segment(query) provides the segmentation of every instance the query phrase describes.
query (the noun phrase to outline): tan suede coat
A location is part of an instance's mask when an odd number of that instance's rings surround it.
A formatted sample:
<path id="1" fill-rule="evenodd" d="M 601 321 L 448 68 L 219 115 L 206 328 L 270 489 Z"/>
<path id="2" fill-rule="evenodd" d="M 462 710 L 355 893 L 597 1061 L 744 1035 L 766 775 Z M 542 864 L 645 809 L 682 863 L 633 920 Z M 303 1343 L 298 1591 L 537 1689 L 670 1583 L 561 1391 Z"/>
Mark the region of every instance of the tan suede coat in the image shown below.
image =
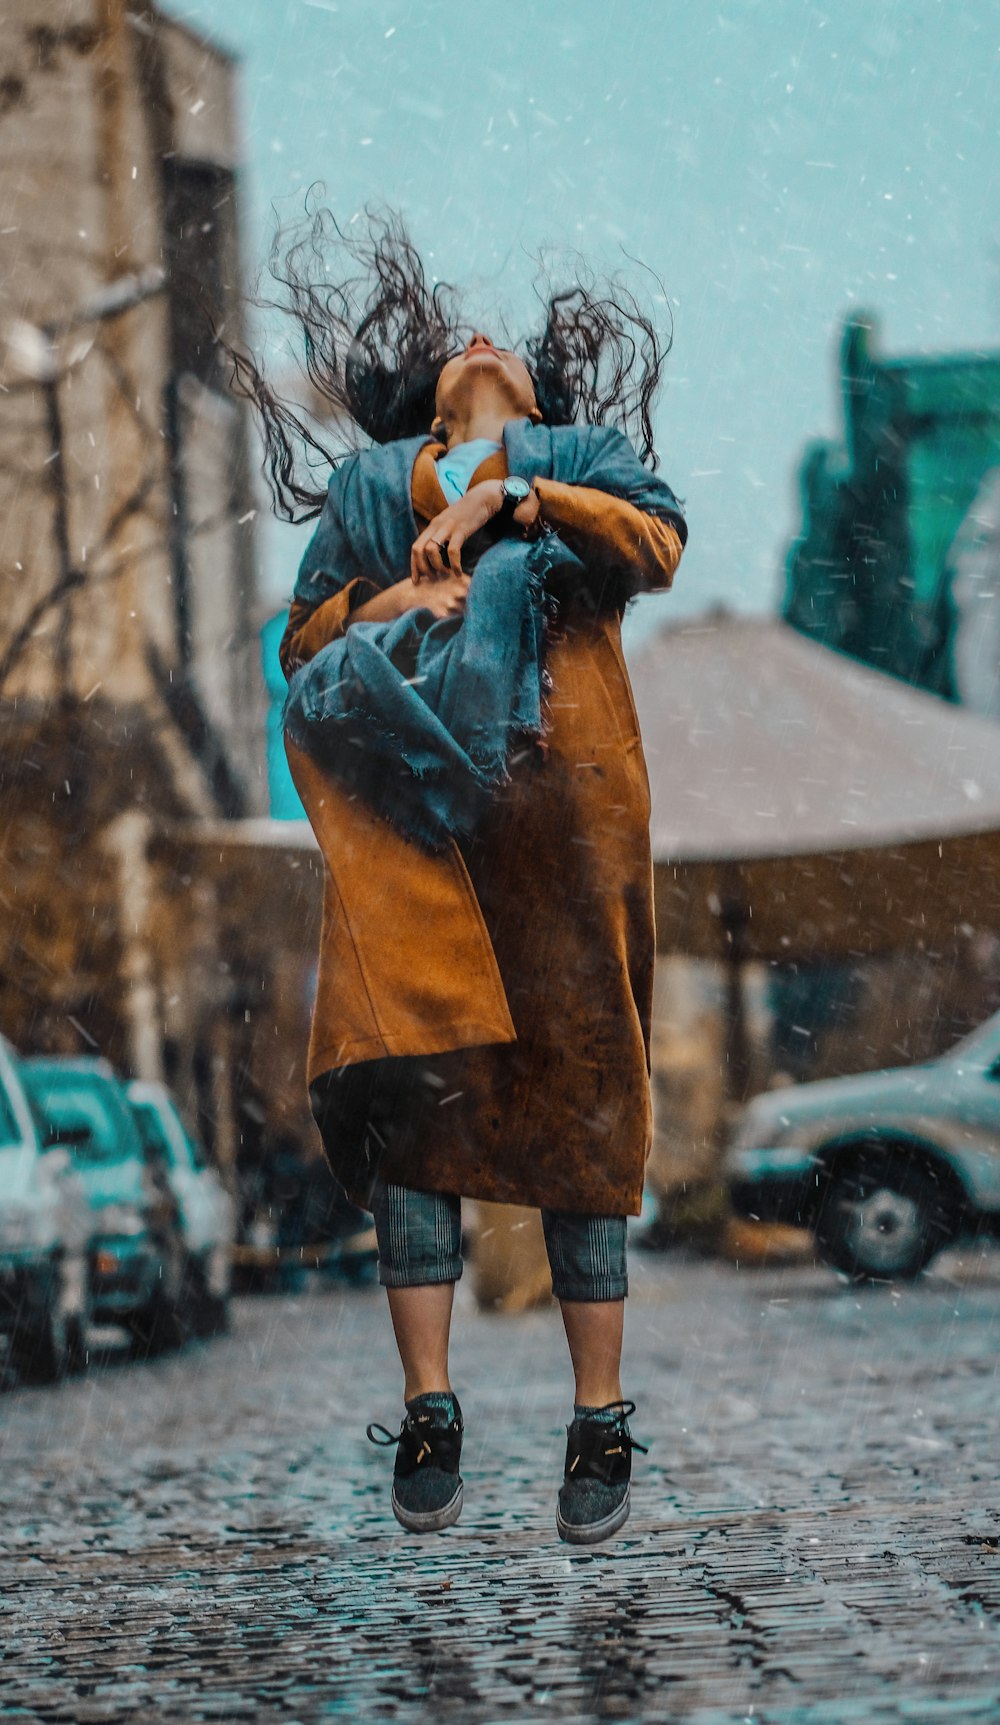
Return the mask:
<path id="1" fill-rule="evenodd" d="M 474 841 L 433 855 L 391 829 L 289 741 L 290 769 L 327 864 L 324 917 L 308 1066 L 313 1102 L 333 1171 L 356 1202 L 365 1203 L 374 1174 L 415 1188 L 597 1214 L 638 1214 L 650 1138 L 649 1027 L 654 943 L 647 778 L 616 611 L 603 612 L 582 594 L 564 596 L 548 639 L 545 662 L 551 677 L 545 744 L 522 750 Z M 600 492 L 538 479 L 543 515 L 585 563 L 625 574 L 633 591 L 668 588 L 680 557 L 681 542 L 671 524 Z M 287 676 L 343 631 L 370 590 L 358 581 L 313 609 L 293 605 L 281 652 Z M 433 462 L 442 447 L 428 444 L 417 459 L 413 476 L 413 506 L 420 525 L 445 507 Z M 506 473 L 500 453 L 477 469 L 473 482 Z"/>

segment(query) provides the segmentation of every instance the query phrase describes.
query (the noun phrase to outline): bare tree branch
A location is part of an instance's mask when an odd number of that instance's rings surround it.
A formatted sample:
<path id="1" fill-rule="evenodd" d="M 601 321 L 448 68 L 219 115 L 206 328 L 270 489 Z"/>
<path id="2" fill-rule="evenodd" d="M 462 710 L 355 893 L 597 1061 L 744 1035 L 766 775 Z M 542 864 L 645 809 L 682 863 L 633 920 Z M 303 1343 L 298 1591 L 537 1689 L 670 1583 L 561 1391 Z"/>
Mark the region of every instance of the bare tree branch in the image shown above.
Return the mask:
<path id="1" fill-rule="evenodd" d="M 23 338 L 34 326 L 4 326 L 2 331 L 8 352 L 22 364 L 0 389 L 5 394 L 41 393 L 49 403 L 49 445 L 54 445 L 44 463 L 25 464 L 24 481 L 52 489 L 50 462 L 60 461 L 55 508 L 57 561 L 60 571 L 49 590 L 35 599 L 0 650 L 0 692 L 4 689 L 48 615 L 68 603 L 79 590 L 109 583 L 153 557 L 168 552 L 172 525 L 162 509 L 151 507 L 166 477 L 161 457 L 162 427 L 142 411 L 135 384 L 107 332 L 107 326 L 134 305 L 162 291 L 165 280 L 163 269 L 156 267 L 110 285 L 62 323 L 37 329 L 39 352 L 28 351 Z M 71 494 L 64 477 L 63 432 L 58 393 L 60 382 L 90 355 L 102 363 L 137 435 L 139 477 L 131 493 L 114 507 L 96 542 L 81 554 L 78 566 L 70 567 L 68 508 Z M 146 515 L 157 541 L 139 550 L 124 548 L 115 555 L 115 543 L 129 523 Z M 214 515 L 184 528 L 185 541 L 229 527 L 241 519 L 231 505 Z M 85 324 L 98 324 L 96 338 L 63 350 L 62 340 Z M 19 585 L 32 584 L 30 572 L 17 571 Z"/>
<path id="2" fill-rule="evenodd" d="M 38 598 L 0 655 L 0 690 L 4 687 L 8 679 L 46 613 L 58 605 L 74 591 L 83 585 L 87 578 L 83 569 L 73 569 L 60 579 L 50 591 Z"/>
<path id="3" fill-rule="evenodd" d="M 114 539 L 122 527 L 136 515 L 142 513 L 160 477 L 156 472 L 148 472 L 143 477 L 138 487 L 117 508 L 106 525 L 104 531 L 87 554 L 90 556 L 99 555 Z"/>
<path id="4" fill-rule="evenodd" d="M 84 586 L 88 589 L 107 584 L 152 558 L 164 555 L 164 545 L 158 544 L 138 552 L 130 551 L 104 567 L 94 563 L 72 571 L 69 577 L 59 580 L 48 592 L 37 599 L 0 654 L 0 693 L 4 688 L 46 614 Z M 152 490 L 158 478 L 154 473 L 140 491 L 122 505 L 95 551 L 104 549 L 108 540 L 130 516 L 141 512 L 144 491 Z M 185 537 L 190 540 L 239 523 L 239 519 L 231 509 L 190 526 Z M 17 571 L 17 577 L 23 582 L 28 572 Z"/>

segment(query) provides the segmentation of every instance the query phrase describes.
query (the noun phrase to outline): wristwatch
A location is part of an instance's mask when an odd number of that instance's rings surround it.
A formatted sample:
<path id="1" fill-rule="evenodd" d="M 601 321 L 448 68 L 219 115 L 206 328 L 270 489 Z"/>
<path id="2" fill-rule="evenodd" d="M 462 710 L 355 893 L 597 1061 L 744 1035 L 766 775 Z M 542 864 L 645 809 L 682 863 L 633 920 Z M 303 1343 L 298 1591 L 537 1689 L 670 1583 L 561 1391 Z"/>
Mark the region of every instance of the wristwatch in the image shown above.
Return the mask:
<path id="1" fill-rule="evenodd" d="M 501 481 L 502 503 L 498 513 L 501 519 L 510 520 L 518 506 L 530 496 L 533 488 L 529 482 L 518 476 L 508 476 Z"/>

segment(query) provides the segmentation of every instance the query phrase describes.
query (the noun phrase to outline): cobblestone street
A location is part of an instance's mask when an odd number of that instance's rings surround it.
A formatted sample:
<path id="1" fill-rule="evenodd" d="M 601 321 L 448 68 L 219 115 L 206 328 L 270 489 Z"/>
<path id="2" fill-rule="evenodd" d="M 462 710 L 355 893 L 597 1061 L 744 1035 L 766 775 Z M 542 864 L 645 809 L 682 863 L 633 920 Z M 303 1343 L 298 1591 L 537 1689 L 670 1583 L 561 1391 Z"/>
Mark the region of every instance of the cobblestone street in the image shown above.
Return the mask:
<path id="1" fill-rule="evenodd" d="M 83 1380 L 53 1391 L 11 1390 L 0 1397 L 2 1552 L 0 1559 L 0 1718 L 51 1722 L 365 1719 L 755 1721 L 774 1722 L 995 1721 L 1000 1714 L 1000 1525 L 997 1351 L 1000 1340 L 1000 1254 L 950 1261 L 916 1287 L 851 1291 L 822 1270 L 744 1271 L 634 1254 L 625 1388 L 640 1404 L 632 1429 L 652 1450 L 637 1458 L 633 1518 L 615 1542 L 585 1553 L 560 1545 L 552 1521 L 571 1395 L 557 1310 L 506 1319 L 476 1313 L 467 1282 L 459 1290 L 453 1376 L 466 1413 L 466 1508 L 459 1527 L 421 1542 L 398 1530 L 387 1507 L 392 1454 L 366 1444 L 365 1422 L 399 1420 L 398 1375 L 380 1289 L 239 1301 L 232 1335 L 150 1366 L 111 1357 Z"/>

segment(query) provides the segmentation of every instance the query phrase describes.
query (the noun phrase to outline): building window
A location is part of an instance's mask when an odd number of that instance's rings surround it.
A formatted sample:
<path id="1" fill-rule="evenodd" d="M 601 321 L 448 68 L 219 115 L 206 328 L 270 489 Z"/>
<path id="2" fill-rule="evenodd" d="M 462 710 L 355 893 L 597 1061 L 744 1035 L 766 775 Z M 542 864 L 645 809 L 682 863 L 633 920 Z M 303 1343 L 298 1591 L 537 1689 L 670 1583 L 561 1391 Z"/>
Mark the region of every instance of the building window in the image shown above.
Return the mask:
<path id="1" fill-rule="evenodd" d="M 227 169 L 179 158 L 169 158 L 163 163 L 166 258 L 168 266 L 174 375 L 190 373 L 215 390 L 224 387 L 225 373 L 212 330 L 224 322 L 235 278 L 231 263 L 235 250 L 235 176 Z"/>

